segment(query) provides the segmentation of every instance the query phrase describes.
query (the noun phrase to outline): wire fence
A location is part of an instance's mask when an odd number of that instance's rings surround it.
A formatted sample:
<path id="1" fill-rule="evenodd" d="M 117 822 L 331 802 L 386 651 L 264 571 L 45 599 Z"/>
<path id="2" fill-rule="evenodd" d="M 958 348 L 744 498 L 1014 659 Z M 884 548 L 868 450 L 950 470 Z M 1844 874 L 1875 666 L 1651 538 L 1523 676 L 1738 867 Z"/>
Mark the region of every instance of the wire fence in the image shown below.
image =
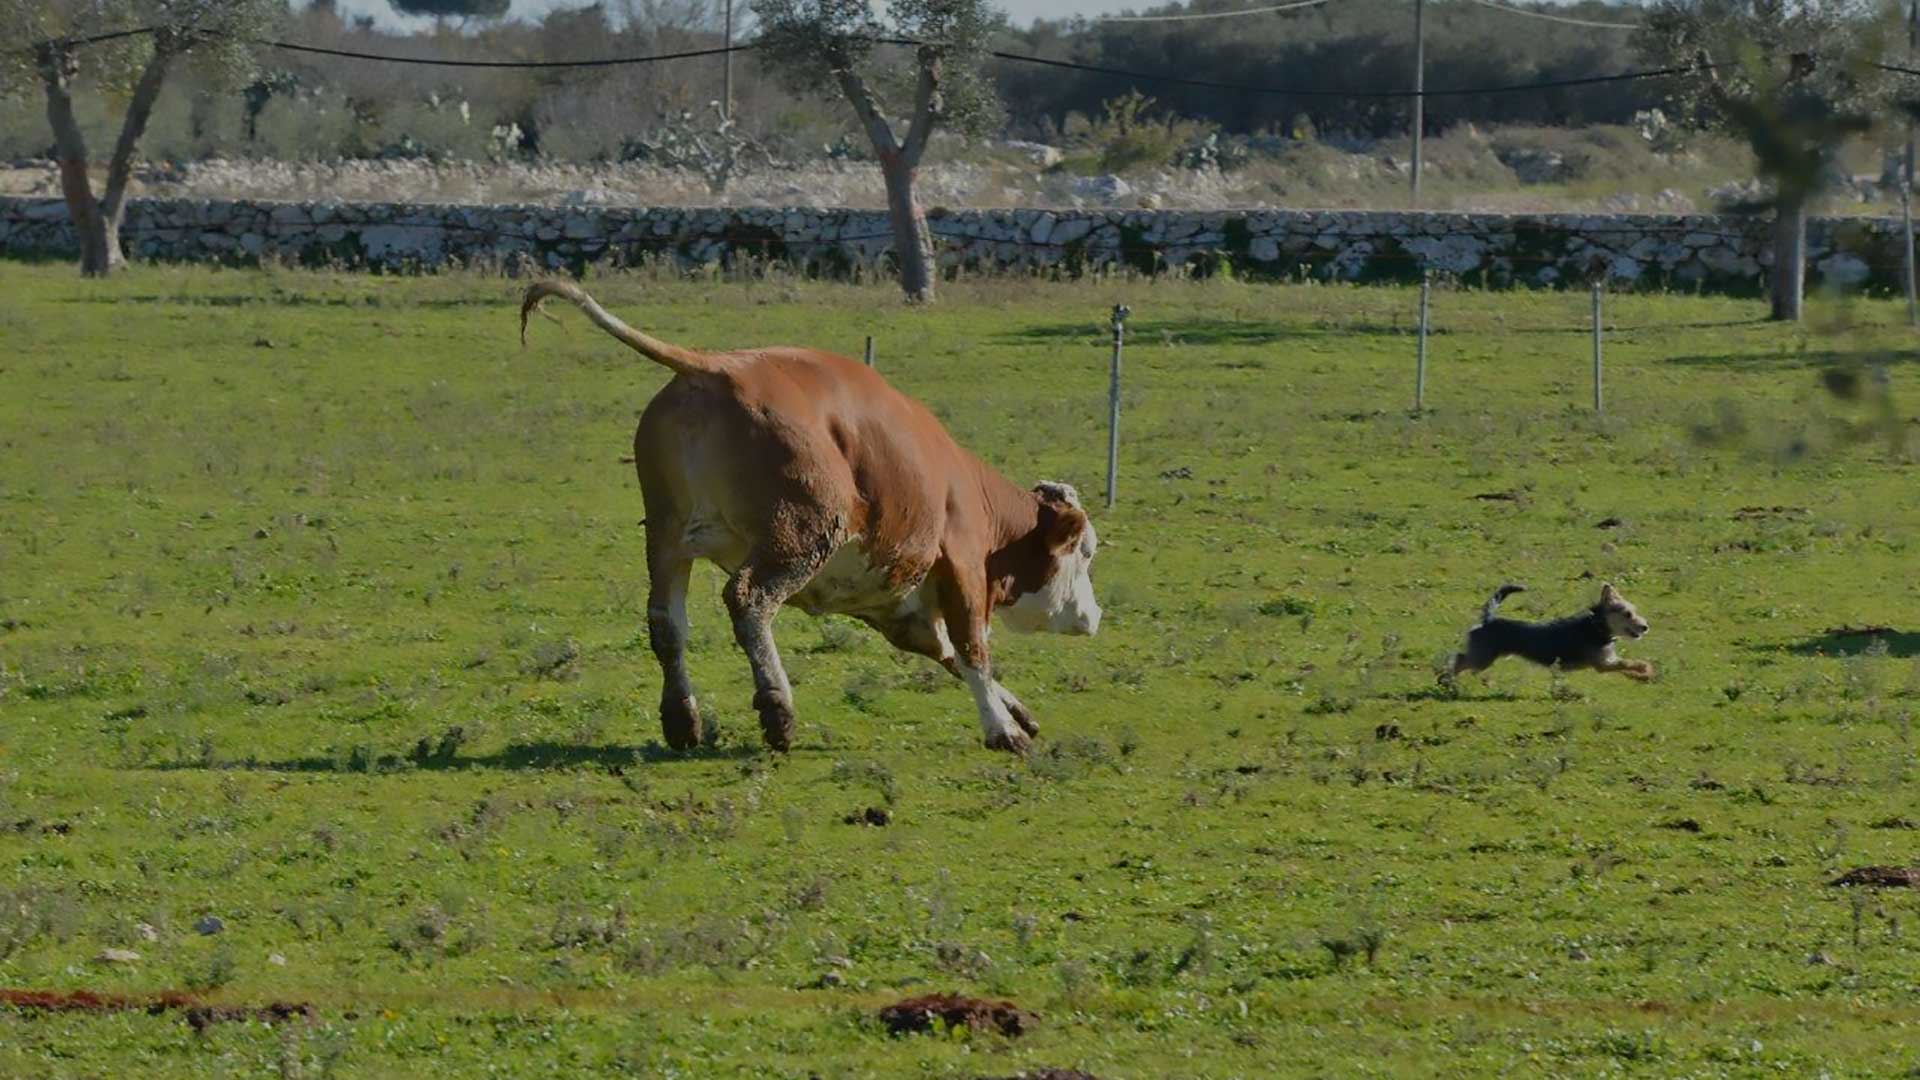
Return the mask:
<path id="1" fill-rule="evenodd" d="M 1426 411 L 1433 371 L 1429 345 L 1436 283 L 1531 279 L 1584 287 L 1592 295 L 1587 323 L 1553 328 L 1590 336 L 1591 409 L 1605 411 L 1605 294 L 1612 280 L 1638 277 L 1650 267 L 1655 284 L 1686 284 L 1681 267 L 1698 272 L 1710 251 L 1752 285 L 1770 259 L 1767 227 L 1756 219 L 1712 217 L 1649 218 L 1615 225 L 1580 215 L 1562 223 L 1534 217 L 1432 215 L 1411 229 L 1403 216 L 1370 226 L 1329 221 L 1353 213 L 1277 214 L 1256 231 L 1252 213 L 1233 216 L 1239 234 L 1230 239 L 1226 223 L 1182 232 L 1166 228 L 1175 213 L 1115 211 L 1077 220 L 1069 240 L 1037 236 L 1025 223 L 972 215 L 933 215 L 927 225 L 939 261 L 957 271 L 970 265 L 1034 273 L 1173 272 L 1260 273 L 1279 278 L 1388 279 L 1420 284 L 1409 362 L 1409 397 L 1415 416 Z M 121 229 L 134 251 L 164 256 L 190 249 L 237 261 L 334 259 L 399 270 L 422 269 L 434 263 L 532 261 L 536 269 L 572 269 L 588 264 L 785 262 L 809 269 L 825 258 L 874 267 L 890 256 L 899 231 L 868 224 L 882 212 L 852 213 L 848 222 L 801 230 L 754 223 L 750 213 L 730 221 L 695 221 L 693 215 L 568 207 L 529 212 L 545 217 L 499 225 L 426 207 L 403 207 L 328 225 L 258 212 L 238 237 L 228 223 L 138 216 Z M 1708 73 L 1711 62 L 1508 84 L 1370 89 L 1249 83 L 1165 74 L 994 49 L 992 59 L 1139 83 L 1278 96 L 1400 100 L 1531 93 Z M 400 55 L 260 37 L 244 39 L 256 47 L 372 63 L 463 69 L 551 70 L 641 66 L 752 52 L 755 42 L 644 55 L 573 58 L 475 59 Z M 1868 223 L 1868 240 L 1844 252 L 1857 284 L 1899 274 L 1912 256 L 1910 235 L 1887 252 L 1891 223 Z M 1116 501 L 1123 458 L 1120 438 L 1125 306 L 1112 313 L 1106 500 Z M 63 222 L 21 210 L 18 200 L 0 200 L 0 245 L 58 239 Z M 1254 17 L 1320 6 L 1330 0 L 1294 0 L 1276 5 L 1213 12 L 1109 17 L 1119 23 Z M 1637 26 L 1559 16 L 1489 0 L 1473 1 L 1495 11 L 1598 30 L 1631 31 Z M 142 26 L 26 48 L 80 48 L 160 31 Z M 1920 77 L 1920 69 L 1878 63 L 1888 73 Z M 1829 236 L 1811 246 L 1830 255 L 1843 251 Z M 562 227 L 573 214 L 590 216 L 585 230 Z M 923 43 L 890 37 L 873 44 L 912 47 Z M 382 244 L 369 244 L 365 232 L 386 230 Z M 864 355 L 873 365 L 876 342 L 868 335 Z"/>
<path id="2" fill-rule="evenodd" d="M 988 54 L 997 61 L 1093 74 L 1149 85 L 1160 84 L 1265 95 L 1393 100 L 1529 93 L 1705 73 L 1714 69 L 1709 62 L 1516 84 L 1370 89 L 1272 85 L 1177 76 L 995 49 Z M 1101 225 L 1097 235 L 1061 242 L 1007 234 L 983 235 L 934 220 L 933 243 L 948 254 L 964 258 L 1013 249 L 1071 252 L 1079 258 L 1176 267 L 1229 246 L 1169 236 L 1140 241 Z M 760 47 L 754 42 L 644 55 L 598 57 L 481 59 L 418 56 L 321 46 L 269 37 L 243 39 L 257 47 L 373 63 L 471 69 L 575 69 L 648 65 L 750 52 Z M 641 237 L 625 236 L 607 245 L 628 252 L 684 253 L 690 245 L 719 243 L 726 252 L 739 245 L 806 253 L 838 248 L 860 258 L 876 257 L 864 245 L 892 243 L 892 228 L 866 235 L 730 237 L 709 227 Z M 1757 221 L 1727 228 L 1724 218 L 1693 218 L 1666 224 L 1650 219 L 1612 228 L 1586 220 L 1577 232 L 1588 241 L 1603 241 L 1609 233 L 1653 240 L 1679 235 L 1742 249 L 1763 243 Z M 1393 229 L 1347 231 L 1314 228 L 1320 247 L 1387 241 L 1387 250 L 1369 251 L 1362 260 L 1372 265 L 1400 264 L 1424 274 L 1437 265 L 1431 254 L 1419 251 L 1420 232 L 1410 240 Z M 1517 266 L 1570 267 L 1585 258 L 1596 265 L 1621 262 L 1624 253 L 1575 251 L 1540 251 L 1540 245 L 1517 244 L 1490 257 L 1503 271 Z M 379 228 L 440 234 L 460 246 L 482 237 L 542 248 L 532 238 L 463 222 L 382 220 Z M 1220 18 L 1272 14 L 1323 4 L 1328 0 L 1295 0 L 1277 5 L 1233 10 L 1116 17 L 1117 21 Z M 143 26 L 24 46 L 25 50 L 82 48 L 174 28 Z M 1606 29 L 1635 29 L 1630 25 L 1571 19 L 1491 0 L 1473 2 L 1517 16 L 1536 17 Z M 131 238 L 179 236 L 182 227 L 134 222 L 122 230 Z M 39 227 L 45 223 L 14 213 L 0 217 L 11 233 Z M 1341 263 L 1343 253 L 1306 251 L 1299 261 L 1318 266 Z M 876 45 L 917 47 L 921 42 L 904 38 L 872 38 Z M 1560 230 L 1515 220 L 1512 229 L 1550 234 Z M 266 246 L 279 246 L 281 226 L 273 221 L 265 231 Z M 1855 259 L 1877 275 L 1885 258 L 1875 255 Z M 1879 63 L 1887 72 L 1920 77 L 1920 69 Z M 1288 251 L 1255 262 L 1285 265 L 1296 253 Z"/>
<path id="3" fill-rule="evenodd" d="M 1708 63 L 1511 84 L 1413 89 L 1360 89 L 1270 85 L 1189 78 L 1003 50 L 988 50 L 987 55 L 999 61 L 1123 78 L 1150 85 L 1166 85 L 1274 96 L 1313 97 L 1377 100 L 1513 94 L 1702 73 L 1715 67 Z M 751 42 L 647 55 L 566 59 L 474 59 L 412 56 L 319 46 L 267 37 L 245 37 L 238 39 L 256 47 L 388 64 L 495 70 L 524 69 L 533 70 L 638 66 L 756 51 L 760 43 Z M 81 47 L 160 32 L 161 27 L 138 27 L 71 39 L 50 39 L 21 48 L 26 53 L 49 47 Z M 873 44 L 914 47 L 925 43 L 903 38 L 873 38 Z M 204 37 L 230 37 L 213 31 L 199 31 Z M 1887 70 L 1920 75 L 1915 71 L 1887 66 Z M 1272 10 L 1310 5 L 1295 4 Z"/>

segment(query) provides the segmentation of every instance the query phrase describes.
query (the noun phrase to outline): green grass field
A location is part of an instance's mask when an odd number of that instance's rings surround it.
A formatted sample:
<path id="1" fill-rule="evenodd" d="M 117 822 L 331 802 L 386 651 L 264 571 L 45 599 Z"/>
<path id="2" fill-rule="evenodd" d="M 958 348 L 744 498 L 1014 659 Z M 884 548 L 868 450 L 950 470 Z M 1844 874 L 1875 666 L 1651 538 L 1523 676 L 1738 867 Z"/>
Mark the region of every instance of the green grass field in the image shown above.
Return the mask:
<path id="1" fill-rule="evenodd" d="M 961 283 L 930 311 L 903 310 L 888 286 L 596 279 L 588 287 L 637 326 L 696 347 L 798 342 L 854 353 L 874 333 L 882 370 L 1012 478 L 1102 488 L 1108 305 L 1132 305 L 1120 507 L 1096 513 L 1106 625 L 1096 639 L 996 636 L 1001 681 L 1035 708 L 1046 736 L 1026 761 L 983 751 L 967 693 L 857 625 L 785 612 L 777 623 L 802 716 L 791 756 L 763 753 L 712 567 L 696 572 L 692 660 L 716 743 L 684 757 L 660 748 L 630 431 L 662 376 L 567 311 L 517 347 L 513 282 L 141 268 L 101 285 L 59 266 L 0 266 L 0 988 L 194 991 L 220 1003 L 311 1002 L 311 1023 L 187 1025 L 179 1015 L 0 1012 L 1 1076 L 993 1076 L 1056 1065 L 1118 1078 L 1328 1075 L 1895 1075 L 1920 1066 L 1920 892 L 1829 888 L 1844 869 L 1920 860 L 1912 714 L 1920 694 L 1920 616 L 1911 568 L 1920 525 L 1905 412 L 1914 339 L 1891 304 L 1822 302 L 1799 329 L 1756 322 L 1757 302 L 1667 297 L 1611 299 L 1607 415 L 1590 414 L 1585 294 L 1437 293 L 1428 414 L 1411 417 L 1413 294 L 1404 290 L 1196 283 Z M 1660 667 L 1653 685 L 1504 664 L 1449 696 L 1433 674 L 1495 584 L 1531 585 L 1506 610 L 1535 618 L 1577 610 L 1613 580 L 1654 625 L 1622 652 Z M 1007 997 L 1040 1015 L 1029 1035 L 887 1036 L 874 1011 L 933 988 Z M 1827 634 L 1870 623 L 1893 628 L 1878 640 Z M 886 827 L 843 822 L 873 806 L 891 812 Z M 1858 369 L 1886 361 L 1891 397 Z"/>

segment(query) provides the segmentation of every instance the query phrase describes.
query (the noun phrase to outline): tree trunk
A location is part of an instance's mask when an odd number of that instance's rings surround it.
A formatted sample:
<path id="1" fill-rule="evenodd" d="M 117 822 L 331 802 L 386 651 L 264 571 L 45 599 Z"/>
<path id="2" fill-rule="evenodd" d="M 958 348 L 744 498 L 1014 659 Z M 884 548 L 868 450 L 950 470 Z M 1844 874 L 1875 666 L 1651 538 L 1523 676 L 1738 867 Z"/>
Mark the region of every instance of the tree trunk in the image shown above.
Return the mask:
<path id="1" fill-rule="evenodd" d="M 901 285 L 909 303 L 930 302 L 934 297 L 935 267 L 931 234 L 925 218 L 916 201 L 913 188 L 915 171 L 898 153 L 882 153 L 881 163 L 887 194 Z"/>
<path id="2" fill-rule="evenodd" d="M 119 235 L 125 216 L 127 192 L 135 153 L 147 126 L 162 86 L 171 57 L 165 49 L 157 49 L 145 67 L 132 95 L 109 167 L 104 195 L 99 208 L 108 269 L 124 264 Z"/>
<path id="3" fill-rule="evenodd" d="M 40 57 L 41 74 L 47 101 L 47 117 L 54 136 L 63 196 L 81 249 L 81 272 L 89 277 L 108 273 L 110 259 L 103 219 L 93 194 L 88 173 L 88 160 L 84 139 L 74 115 L 70 87 L 77 67 L 70 55 L 47 52 Z"/>
<path id="4" fill-rule="evenodd" d="M 1783 193 L 1776 212 L 1773 241 L 1773 272 L 1771 282 L 1771 319 L 1777 321 L 1800 321 L 1802 313 L 1805 272 L 1805 241 L 1807 210 L 1807 198 Z"/>
<path id="5" fill-rule="evenodd" d="M 863 79 L 843 59 L 835 62 L 835 72 L 843 90 L 874 147 L 884 178 L 902 288 L 909 303 L 928 302 L 934 298 L 935 271 L 931 233 L 913 194 L 914 175 L 934 125 L 933 96 L 937 87 L 938 59 L 923 46 L 920 56 L 920 70 L 914 117 L 904 143 L 896 139 L 890 124 L 885 120 Z"/>

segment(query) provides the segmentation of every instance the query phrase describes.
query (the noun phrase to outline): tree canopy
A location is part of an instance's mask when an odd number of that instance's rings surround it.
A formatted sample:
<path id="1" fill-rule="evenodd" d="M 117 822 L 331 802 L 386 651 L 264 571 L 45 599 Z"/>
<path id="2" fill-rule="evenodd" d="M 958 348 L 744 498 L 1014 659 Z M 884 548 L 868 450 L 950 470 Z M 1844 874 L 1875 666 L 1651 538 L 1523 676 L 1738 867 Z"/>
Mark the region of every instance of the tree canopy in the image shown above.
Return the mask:
<path id="1" fill-rule="evenodd" d="M 389 0 L 391 7 L 397 12 L 404 15 L 440 18 L 473 19 L 491 20 L 502 17 L 508 13 L 511 0 Z"/>

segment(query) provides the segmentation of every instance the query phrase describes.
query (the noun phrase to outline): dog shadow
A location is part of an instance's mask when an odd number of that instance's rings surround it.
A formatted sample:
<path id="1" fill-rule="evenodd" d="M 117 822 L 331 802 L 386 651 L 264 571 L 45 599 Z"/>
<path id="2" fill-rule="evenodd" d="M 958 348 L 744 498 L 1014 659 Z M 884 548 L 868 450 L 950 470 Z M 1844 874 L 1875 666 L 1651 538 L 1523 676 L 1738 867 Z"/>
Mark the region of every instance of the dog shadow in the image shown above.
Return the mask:
<path id="1" fill-rule="evenodd" d="M 1843 627 L 1827 630 L 1818 635 L 1797 642 L 1757 644 L 1748 646 L 1755 652 L 1785 652 L 1798 656 L 1853 657 L 1884 647 L 1885 655 L 1896 658 L 1920 657 L 1920 633 L 1903 631 L 1887 627 L 1869 627 L 1857 628 Z"/>

